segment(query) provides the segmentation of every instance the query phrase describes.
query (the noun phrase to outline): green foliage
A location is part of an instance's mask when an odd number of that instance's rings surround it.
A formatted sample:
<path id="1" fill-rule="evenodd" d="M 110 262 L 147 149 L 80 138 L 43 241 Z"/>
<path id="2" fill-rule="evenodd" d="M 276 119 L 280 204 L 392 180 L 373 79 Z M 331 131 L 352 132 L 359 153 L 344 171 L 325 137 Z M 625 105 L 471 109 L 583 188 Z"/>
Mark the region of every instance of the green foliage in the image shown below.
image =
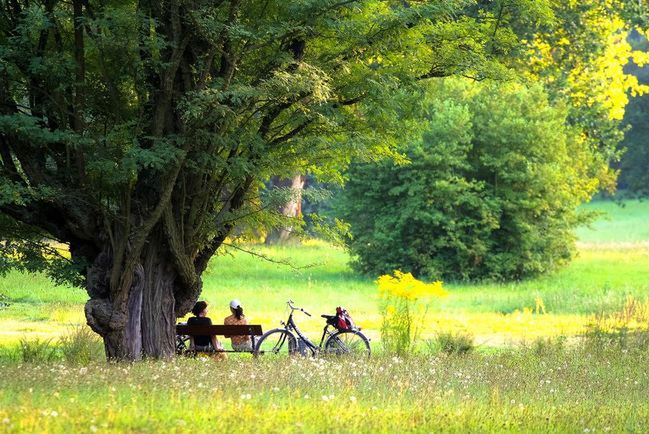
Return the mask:
<path id="1" fill-rule="evenodd" d="M 354 267 L 363 273 L 377 275 L 399 269 L 430 278 L 459 279 L 518 279 L 555 270 L 571 258 L 574 248 L 573 230 L 581 220 L 575 208 L 593 194 L 598 182 L 587 173 L 592 156 L 587 145 L 566 126 L 566 111 L 550 105 L 541 87 L 516 84 L 489 84 L 468 86 L 465 82 L 447 81 L 431 87 L 425 117 L 422 121 L 423 137 L 404 144 L 404 153 L 410 163 L 400 164 L 385 160 L 378 163 L 358 163 L 351 168 L 348 183 L 341 197 L 340 216 L 350 223 L 353 236 L 347 243 L 355 258 Z"/>
<path id="2" fill-rule="evenodd" d="M 614 192 L 617 174 L 617 163 L 621 155 L 620 144 L 627 129 L 622 121 L 630 99 L 649 91 L 647 84 L 631 73 L 634 62 L 641 66 L 648 62 L 647 55 L 631 44 L 628 38 L 634 25 L 640 25 L 640 31 L 646 24 L 646 6 L 627 0 L 583 0 L 579 1 L 553 1 L 554 21 L 542 25 L 542 30 L 530 35 L 528 45 L 530 55 L 522 58 L 521 68 L 528 70 L 547 90 L 553 103 L 562 103 L 567 106 L 569 124 L 579 131 L 582 139 L 587 141 L 590 147 L 598 151 L 590 165 L 590 173 L 598 180 L 600 189 L 609 192 Z"/>
<path id="3" fill-rule="evenodd" d="M 480 78 L 505 75 L 514 53 L 521 50 L 516 27 L 534 28 L 553 19 L 549 3 L 523 0 L 486 4 L 460 0 L 429 2 L 308 0 L 299 2 L 265 1 L 200 3 L 133 1 L 82 2 L 14 1 L 12 7 L 0 8 L 0 219 L 0 227 L 15 225 L 19 230 L 0 232 L 14 244 L 1 246 L 2 268 L 20 267 L 29 255 L 29 270 L 58 268 L 53 275 L 80 285 L 99 250 L 108 245 L 117 258 L 123 258 L 132 239 L 143 240 L 129 247 L 130 263 L 138 262 L 142 243 L 153 233 L 163 233 L 174 248 L 166 254 L 189 288 L 179 289 L 176 296 L 195 293 L 206 261 L 237 221 L 255 225 L 283 225 L 283 219 L 259 215 L 274 212 L 258 200 L 266 180 L 273 176 L 307 172 L 321 180 L 340 183 L 351 159 L 392 155 L 396 137 L 402 130 L 402 115 L 413 108 L 404 105 L 404 96 L 424 78 L 464 74 Z M 33 243 L 46 238 L 70 244 L 72 268 L 61 258 L 52 258 L 45 243 Z M 162 226 L 161 210 L 171 210 Z"/>

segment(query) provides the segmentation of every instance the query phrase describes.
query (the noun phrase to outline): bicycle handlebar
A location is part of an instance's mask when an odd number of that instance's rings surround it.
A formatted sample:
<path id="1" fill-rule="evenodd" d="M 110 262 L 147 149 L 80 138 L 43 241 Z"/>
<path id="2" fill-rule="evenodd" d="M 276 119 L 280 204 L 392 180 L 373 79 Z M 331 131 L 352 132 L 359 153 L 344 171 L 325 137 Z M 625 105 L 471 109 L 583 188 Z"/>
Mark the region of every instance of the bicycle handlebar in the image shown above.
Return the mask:
<path id="1" fill-rule="evenodd" d="M 313 316 L 302 308 L 296 307 L 295 307 L 292 300 L 288 300 L 287 303 L 289 307 L 293 310 L 298 310 L 302 312 L 308 316 L 310 317 Z"/>

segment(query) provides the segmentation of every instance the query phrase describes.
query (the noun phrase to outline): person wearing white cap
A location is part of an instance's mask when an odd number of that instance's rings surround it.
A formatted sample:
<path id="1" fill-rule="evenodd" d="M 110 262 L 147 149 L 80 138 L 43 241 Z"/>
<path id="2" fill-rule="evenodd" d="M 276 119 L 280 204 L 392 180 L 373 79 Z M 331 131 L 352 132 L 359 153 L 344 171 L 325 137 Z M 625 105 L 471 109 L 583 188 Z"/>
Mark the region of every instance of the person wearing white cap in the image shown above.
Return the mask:
<path id="1" fill-rule="evenodd" d="M 234 299 L 230 303 L 229 307 L 232 314 L 224 319 L 224 325 L 246 325 L 249 323 L 243 313 L 243 309 L 239 300 Z M 238 351 L 252 351 L 252 344 L 250 336 L 245 336 L 223 336 L 226 338 L 230 338 L 233 350 Z"/>

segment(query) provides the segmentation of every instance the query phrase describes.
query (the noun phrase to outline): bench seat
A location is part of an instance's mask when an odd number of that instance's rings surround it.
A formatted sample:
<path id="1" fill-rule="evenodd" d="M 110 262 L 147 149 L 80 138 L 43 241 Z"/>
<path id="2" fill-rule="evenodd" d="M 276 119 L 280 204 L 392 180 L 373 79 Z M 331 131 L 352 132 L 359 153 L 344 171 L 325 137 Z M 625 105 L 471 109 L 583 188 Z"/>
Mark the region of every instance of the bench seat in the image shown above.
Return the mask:
<path id="1" fill-rule="evenodd" d="M 182 336 L 251 336 L 252 346 L 254 351 L 255 337 L 263 335 L 263 333 L 261 325 L 198 325 L 176 324 L 176 333 L 179 338 L 177 349 L 177 353 L 183 353 L 192 352 L 183 343 Z M 232 350 L 216 350 L 213 352 L 243 352 Z"/>

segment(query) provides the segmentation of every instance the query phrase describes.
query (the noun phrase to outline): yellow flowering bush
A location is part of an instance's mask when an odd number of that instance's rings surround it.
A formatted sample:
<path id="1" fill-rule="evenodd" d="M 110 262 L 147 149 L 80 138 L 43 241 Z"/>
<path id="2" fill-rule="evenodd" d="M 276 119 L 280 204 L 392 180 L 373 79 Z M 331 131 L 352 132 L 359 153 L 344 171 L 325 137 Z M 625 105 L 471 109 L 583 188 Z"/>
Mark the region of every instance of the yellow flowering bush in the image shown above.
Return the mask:
<path id="1" fill-rule="evenodd" d="M 382 342 L 386 351 L 401 354 L 412 350 L 424 323 L 430 301 L 434 297 L 444 297 L 448 295 L 441 281 L 426 283 L 417 279 L 410 273 L 404 273 L 397 270 L 391 275 L 382 275 L 376 281 L 381 302 L 380 309 L 382 319 L 381 334 Z"/>

